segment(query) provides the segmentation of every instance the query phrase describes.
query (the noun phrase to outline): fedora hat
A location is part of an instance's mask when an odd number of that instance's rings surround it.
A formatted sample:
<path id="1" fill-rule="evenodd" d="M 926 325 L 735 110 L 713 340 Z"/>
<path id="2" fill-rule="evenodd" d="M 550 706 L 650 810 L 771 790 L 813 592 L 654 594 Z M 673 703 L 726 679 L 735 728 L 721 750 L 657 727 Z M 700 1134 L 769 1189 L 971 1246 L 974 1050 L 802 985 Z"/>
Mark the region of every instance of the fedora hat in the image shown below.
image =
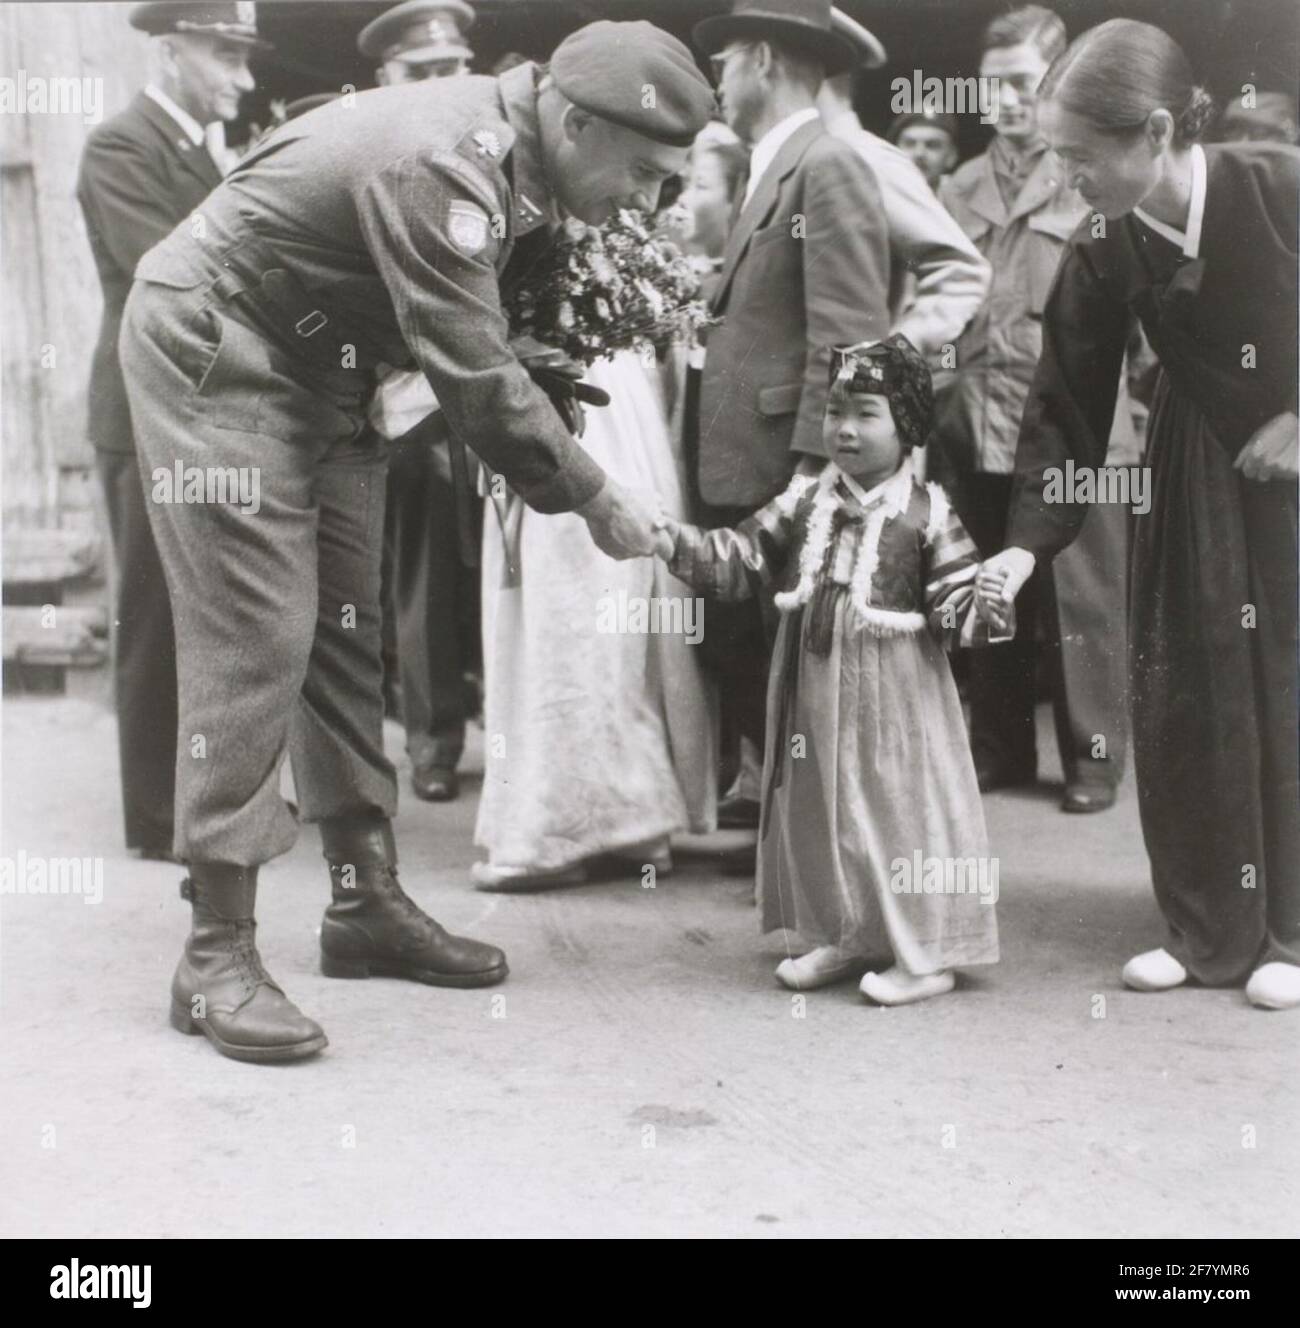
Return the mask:
<path id="1" fill-rule="evenodd" d="M 887 53 L 881 42 L 871 31 L 834 5 L 831 11 L 832 29 L 843 36 L 855 47 L 857 54 L 856 65 L 861 68 L 874 69 L 884 66 L 887 61 Z"/>
<path id="2" fill-rule="evenodd" d="M 818 59 L 828 75 L 843 72 L 859 62 L 858 52 L 853 43 L 833 27 L 830 0 L 735 0 L 730 13 L 704 19 L 693 28 L 693 40 L 706 55 L 715 55 L 733 40 L 756 41 L 767 39 Z"/>

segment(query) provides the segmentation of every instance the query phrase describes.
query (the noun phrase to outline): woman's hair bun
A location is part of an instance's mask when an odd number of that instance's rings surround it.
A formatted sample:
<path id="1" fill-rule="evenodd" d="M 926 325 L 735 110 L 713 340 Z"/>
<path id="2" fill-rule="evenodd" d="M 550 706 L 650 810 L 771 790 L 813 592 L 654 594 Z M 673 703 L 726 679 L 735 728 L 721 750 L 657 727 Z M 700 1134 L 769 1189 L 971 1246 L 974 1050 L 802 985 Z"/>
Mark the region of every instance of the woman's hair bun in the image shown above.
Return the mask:
<path id="1" fill-rule="evenodd" d="M 1178 118 L 1177 126 L 1178 138 L 1185 143 L 1197 140 L 1216 114 L 1216 106 L 1214 100 L 1203 87 L 1195 86 L 1192 90 L 1184 109 Z"/>

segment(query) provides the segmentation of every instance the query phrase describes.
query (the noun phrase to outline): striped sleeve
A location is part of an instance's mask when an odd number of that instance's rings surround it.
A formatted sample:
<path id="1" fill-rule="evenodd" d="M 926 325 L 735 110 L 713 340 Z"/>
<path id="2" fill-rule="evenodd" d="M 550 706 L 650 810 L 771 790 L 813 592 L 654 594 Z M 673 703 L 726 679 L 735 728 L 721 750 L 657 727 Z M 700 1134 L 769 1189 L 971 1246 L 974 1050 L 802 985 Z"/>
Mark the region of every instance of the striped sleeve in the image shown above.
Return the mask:
<path id="1" fill-rule="evenodd" d="M 930 514 L 925 533 L 925 606 L 930 629 L 948 646 L 975 647 L 1013 639 L 1015 632 L 1014 609 L 1005 633 L 996 632 L 977 613 L 975 602 L 975 580 L 981 560 L 975 545 L 940 486 L 932 483 L 926 486 L 930 501 Z"/>
<path id="2" fill-rule="evenodd" d="M 695 588 L 723 600 L 744 600 L 771 582 L 786 564 L 795 530 L 797 508 L 801 499 L 817 481 L 812 477 L 797 476 L 783 493 L 733 529 L 723 528 L 708 531 L 689 525 L 679 526 L 669 570 Z"/>

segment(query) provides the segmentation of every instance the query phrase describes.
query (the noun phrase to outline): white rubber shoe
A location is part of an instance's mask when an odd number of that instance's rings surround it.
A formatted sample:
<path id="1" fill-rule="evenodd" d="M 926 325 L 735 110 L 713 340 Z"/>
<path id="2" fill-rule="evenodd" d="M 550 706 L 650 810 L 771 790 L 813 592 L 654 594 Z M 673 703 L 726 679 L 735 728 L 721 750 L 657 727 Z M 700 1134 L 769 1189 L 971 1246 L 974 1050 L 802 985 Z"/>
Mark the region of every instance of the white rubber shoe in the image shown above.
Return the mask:
<path id="1" fill-rule="evenodd" d="M 1276 1010 L 1293 1008 L 1300 1005 L 1300 966 L 1280 961 L 1274 961 L 1263 965 L 1253 973 L 1246 986 L 1245 991 L 1248 1000 L 1257 1007 Z"/>
<path id="2" fill-rule="evenodd" d="M 523 893 L 586 883 L 587 875 L 583 864 L 550 871 L 511 867 L 495 867 L 486 862 L 475 862 L 471 868 L 471 878 L 477 890 L 492 893 Z"/>
<path id="3" fill-rule="evenodd" d="M 1188 979 L 1188 973 L 1181 963 L 1163 949 L 1156 949 L 1135 956 L 1126 963 L 1120 975 L 1124 984 L 1132 989 L 1143 992 L 1157 992 L 1169 990 L 1184 984 Z"/>
<path id="4" fill-rule="evenodd" d="M 857 975 L 867 962 L 864 957 L 830 946 L 823 946 L 797 958 L 786 958 L 776 968 L 776 976 L 785 986 L 794 990 L 807 990 L 828 985 Z"/>
<path id="5" fill-rule="evenodd" d="M 951 992 L 955 985 L 955 974 L 950 970 L 922 976 L 912 975 L 898 965 L 882 973 L 869 972 L 861 979 L 860 990 L 863 995 L 881 1005 L 896 1006 L 911 1003 Z"/>

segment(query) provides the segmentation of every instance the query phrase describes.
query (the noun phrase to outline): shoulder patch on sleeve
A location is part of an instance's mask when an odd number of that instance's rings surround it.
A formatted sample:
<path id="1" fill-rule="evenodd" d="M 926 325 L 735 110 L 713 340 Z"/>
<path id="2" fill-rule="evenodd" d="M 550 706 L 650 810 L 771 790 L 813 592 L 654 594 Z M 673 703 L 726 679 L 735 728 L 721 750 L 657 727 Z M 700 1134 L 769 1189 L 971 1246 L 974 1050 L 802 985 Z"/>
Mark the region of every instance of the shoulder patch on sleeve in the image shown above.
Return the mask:
<path id="1" fill-rule="evenodd" d="M 475 202 L 462 199 L 454 199 L 449 202 L 447 220 L 449 237 L 454 245 L 463 252 L 471 255 L 479 253 L 486 245 L 490 226 L 488 214 Z"/>

